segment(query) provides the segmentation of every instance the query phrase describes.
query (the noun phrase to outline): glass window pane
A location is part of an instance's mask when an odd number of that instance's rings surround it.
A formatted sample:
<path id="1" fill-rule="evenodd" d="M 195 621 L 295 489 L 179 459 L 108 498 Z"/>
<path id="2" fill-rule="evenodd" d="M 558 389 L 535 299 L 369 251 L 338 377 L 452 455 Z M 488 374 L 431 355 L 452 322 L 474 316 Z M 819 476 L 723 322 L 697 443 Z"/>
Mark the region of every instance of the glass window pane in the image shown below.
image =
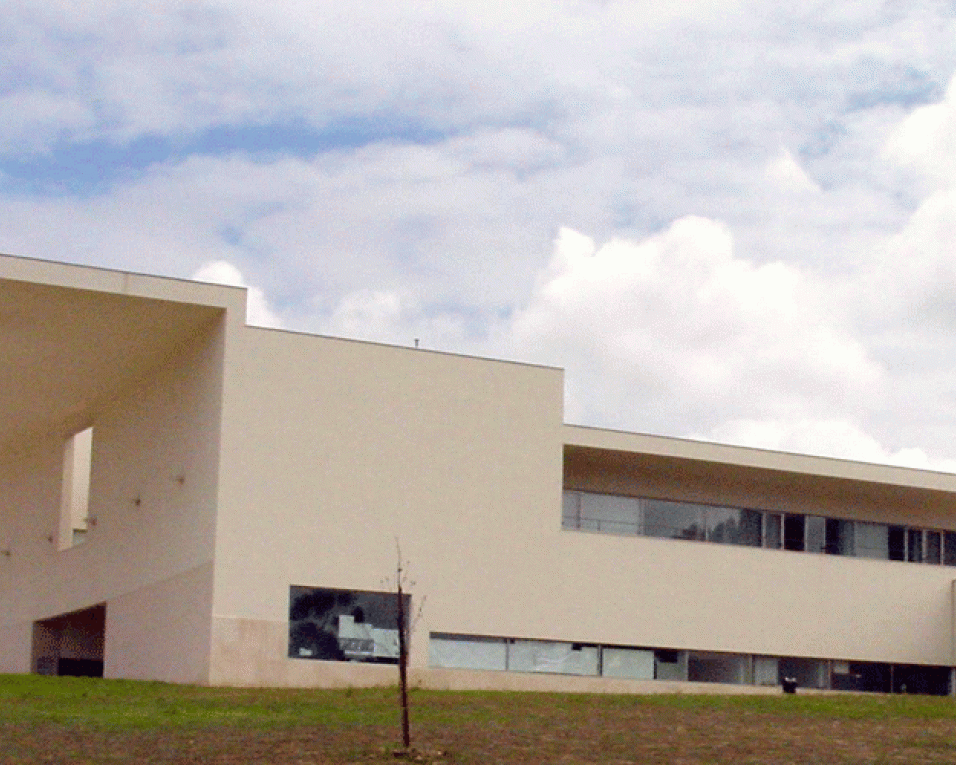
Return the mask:
<path id="1" fill-rule="evenodd" d="M 508 652 L 508 670 L 513 671 L 535 672 L 559 674 L 587 675 L 596 676 L 598 672 L 598 653 L 597 646 L 538 640 L 526 640 L 518 639 L 510 644 Z"/>
<path id="2" fill-rule="evenodd" d="M 568 529 L 576 529 L 580 528 L 580 496 L 578 492 L 572 491 L 563 491 L 562 518 L 562 527 Z"/>
<path id="3" fill-rule="evenodd" d="M 907 560 L 913 562 L 923 562 L 923 533 L 921 529 L 907 529 Z"/>
<path id="4" fill-rule="evenodd" d="M 490 670 L 506 670 L 506 647 L 504 639 L 464 636 L 431 634 L 429 644 L 429 665 L 433 667 Z"/>
<path id="5" fill-rule="evenodd" d="M 700 540 L 704 539 L 704 528 L 703 507 L 694 504 L 656 500 L 646 500 L 644 509 L 645 517 L 644 533 L 648 536 L 662 538 Z"/>
<path id="6" fill-rule="evenodd" d="M 854 555 L 854 545 L 853 522 L 845 520 L 828 518 L 826 522 L 826 545 L 825 552 L 829 554 L 842 555 Z"/>
<path id="7" fill-rule="evenodd" d="M 653 680 L 654 676 L 655 661 L 653 650 L 640 649 L 605 647 L 602 651 L 602 675 L 608 677 Z"/>
<path id="8" fill-rule="evenodd" d="M 581 528 L 612 533 L 634 534 L 639 532 L 641 525 L 641 509 L 640 500 L 628 497 L 587 493 L 581 493 Z"/>
<path id="9" fill-rule="evenodd" d="M 763 515 L 760 511 L 744 509 L 740 511 L 740 520 L 738 544 L 759 547 L 762 541 L 762 537 L 761 530 Z"/>
<path id="10" fill-rule="evenodd" d="M 943 561 L 945 565 L 949 565 L 956 566 L 956 532 L 946 531 L 943 535 L 944 548 L 943 553 L 944 554 Z"/>
<path id="11" fill-rule="evenodd" d="M 890 560 L 895 560 L 902 561 L 906 559 L 906 539 L 905 528 L 901 526 L 888 526 L 888 556 Z"/>
<path id="12" fill-rule="evenodd" d="M 784 549 L 788 550 L 801 551 L 804 549 L 805 539 L 804 535 L 805 527 L 803 515 L 795 514 L 786 514 L 784 517 Z"/>
<path id="13" fill-rule="evenodd" d="M 855 548 L 857 556 L 867 558 L 885 560 L 889 559 L 888 536 L 888 527 L 883 524 L 856 522 L 855 527 L 855 535 L 856 541 Z"/>
<path id="14" fill-rule="evenodd" d="M 823 553 L 825 546 L 825 523 L 826 519 L 818 516 L 805 516 L 805 550 L 809 552 L 818 553 Z"/>
<path id="15" fill-rule="evenodd" d="M 941 536 L 939 531 L 926 531 L 926 553 L 925 562 L 938 565 L 941 561 Z"/>
<path id="16" fill-rule="evenodd" d="M 290 591 L 289 642 L 289 657 L 322 660 L 383 662 L 398 663 L 398 616 L 397 597 L 394 593 L 344 590 L 293 586 Z M 409 595 L 403 595 L 403 609 L 410 614 L 411 603 Z"/>
<path id="17" fill-rule="evenodd" d="M 734 508 L 722 507 L 707 507 L 706 512 L 706 518 L 707 528 L 706 537 L 708 541 L 731 544 L 737 543 L 739 536 L 740 511 Z"/>
<path id="18" fill-rule="evenodd" d="M 764 546 L 773 549 L 780 549 L 782 546 L 782 524 L 780 514 L 774 513 L 765 513 Z"/>

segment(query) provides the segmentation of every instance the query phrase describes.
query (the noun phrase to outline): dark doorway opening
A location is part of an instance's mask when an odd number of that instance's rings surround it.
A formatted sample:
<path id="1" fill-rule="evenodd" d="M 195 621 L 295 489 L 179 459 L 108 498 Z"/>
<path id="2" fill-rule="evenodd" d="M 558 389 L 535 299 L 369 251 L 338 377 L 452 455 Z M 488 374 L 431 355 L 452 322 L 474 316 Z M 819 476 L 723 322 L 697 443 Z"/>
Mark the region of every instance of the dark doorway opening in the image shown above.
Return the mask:
<path id="1" fill-rule="evenodd" d="M 36 674 L 94 677 L 102 677 L 104 666 L 104 644 L 106 607 L 104 603 L 92 607 L 35 622 L 33 629 L 33 670 Z"/>

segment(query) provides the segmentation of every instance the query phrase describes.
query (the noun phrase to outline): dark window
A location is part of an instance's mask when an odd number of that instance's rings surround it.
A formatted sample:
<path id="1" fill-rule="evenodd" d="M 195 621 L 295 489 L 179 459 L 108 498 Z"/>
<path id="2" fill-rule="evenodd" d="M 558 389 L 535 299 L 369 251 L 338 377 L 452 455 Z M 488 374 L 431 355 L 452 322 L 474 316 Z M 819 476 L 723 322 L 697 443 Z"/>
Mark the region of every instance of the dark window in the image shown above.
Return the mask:
<path id="1" fill-rule="evenodd" d="M 926 552 L 925 559 L 926 563 L 937 564 L 941 563 L 941 545 L 940 532 L 936 531 L 926 531 Z"/>
<path id="2" fill-rule="evenodd" d="M 888 526 L 888 558 L 891 560 L 897 560 L 902 561 L 906 559 L 906 539 L 905 528 L 901 526 Z"/>
<path id="3" fill-rule="evenodd" d="M 803 515 L 799 514 L 787 514 L 784 516 L 783 533 L 784 549 L 788 550 L 801 551 L 805 549 L 805 519 Z"/>
<path id="4" fill-rule="evenodd" d="M 396 593 L 359 591 L 293 586 L 290 591 L 289 642 L 289 657 L 319 660 L 398 663 L 398 606 Z M 403 595 L 404 612 L 408 614 L 411 606 L 410 595 Z"/>
<path id="5" fill-rule="evenodd" d="M 947 531 L 943 533 L 943 540 L 944 544 L 943 555 L 943 563 L 946 565 L 956 566 L 956 532 Z"/>
<path id="6" fill-rule="evenodd" d="M 913 562 L 922 562 L 924 557 L 923 554 L 923 533 L 921 529 L 907 529 L 907 560 Z"/>
<path id="7" fill-rule="evenodd" d="M 825 524 L 825 553 L 835 555 L 853 555 L 854 551 L 853 525 L 852 521 L 831 518 L 827 518 Z"/>

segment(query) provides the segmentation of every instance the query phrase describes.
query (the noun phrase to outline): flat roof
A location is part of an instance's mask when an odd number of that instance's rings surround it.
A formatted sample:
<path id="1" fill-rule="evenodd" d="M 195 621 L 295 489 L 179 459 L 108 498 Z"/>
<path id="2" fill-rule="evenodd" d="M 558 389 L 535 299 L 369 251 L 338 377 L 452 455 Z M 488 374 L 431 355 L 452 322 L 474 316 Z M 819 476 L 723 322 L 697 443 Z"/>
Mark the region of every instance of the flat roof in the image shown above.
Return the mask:
<path id="1" fill-rule="evenodd" d="M 762 472 L 771 472 L 841 481 L 860 482 L 951 493 L 956 492 L 956 474 L 920 469 L 714 443 L 566 424 L 563 431 L 565 447 L 574 450 L 590 450 L 596 453 L 603 452 L 609 460 L 616 453 L 618 461 L 626 461 L 628 454 L 641 455 L 721 466 L 748 468 Z"/>

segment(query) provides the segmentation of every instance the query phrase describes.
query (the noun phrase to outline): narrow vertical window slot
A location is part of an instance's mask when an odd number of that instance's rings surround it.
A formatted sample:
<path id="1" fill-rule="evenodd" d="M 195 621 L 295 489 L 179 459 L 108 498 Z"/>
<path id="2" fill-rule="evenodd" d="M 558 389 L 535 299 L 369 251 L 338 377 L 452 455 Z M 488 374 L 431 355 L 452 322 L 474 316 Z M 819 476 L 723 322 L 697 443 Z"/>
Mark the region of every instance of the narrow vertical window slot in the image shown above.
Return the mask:
<path id="1" fill-rule="evenodd" d="M 89 515 L 93 428 L 89 427 L 74 434 L 65 441 L 63 453 L 63 469 L 58 546 L 59 550 L 65 550 L 84 542 L 91 522 Z"/>

